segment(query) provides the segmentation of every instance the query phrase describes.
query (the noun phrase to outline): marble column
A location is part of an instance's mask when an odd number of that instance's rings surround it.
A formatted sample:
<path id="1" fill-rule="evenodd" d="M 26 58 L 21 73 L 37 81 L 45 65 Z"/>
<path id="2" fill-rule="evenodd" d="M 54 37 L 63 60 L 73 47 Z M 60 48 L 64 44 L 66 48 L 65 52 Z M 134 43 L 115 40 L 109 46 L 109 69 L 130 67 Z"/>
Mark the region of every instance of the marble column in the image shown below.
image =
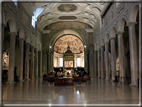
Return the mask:
<path id="1" fill-rule="evenodd" d="M 9 33 L 10 35 L 10 44 L 9 57 L 9 63 L 8 76 L 8 83 L 13 83 L 14 81 L 14 74 L 15 60 L 15 47 L 16 33 L 15 32 L 11 32 Z"/>
<path id="2" fill-rule="evenodd" d="M 29 80 L 29 56 L 30 48 L 30 44 L 28 43 L 26 43 L 26 53 L 25 66 L 25 80 Z"/>
<path id="3" fill-rule="evenodd" d="M 120 70 L 120 77 L 119 75 L 120 79 L 119 81 L 122 83 L 126 82 L 125 81 L 125 61 L 124 48 L 123 37 L 123 33 L 125 32 L 118 32 L 118 44 L 119 58 L 119 64 L 120 68 L 119 66 Z"/>
<path id="4" fill-rule="evenodd" d="M 41 78 L 43 78 L 42 73 L 42 51 L 39 51 L 40 56 L 39 54 L 40 59 L 39 57 L 40 61 L 39 61 L 40 63 L 39 68 L 40 66 L 40 70 L 39 73 L 40 71 L 39 76 Z"/>
<path id="5" fill-rule="evenodd" d="M 87 51 L 85 51 L 85 70 L 88 74 L 89 71 L 88 70 L 88 60 L 87 55 Z"/>
<path id="6" fill-rule="evenodd" d="M 38 79 L 38 49 L 35 49 L 35 78 Z"/>
<path id="7" fill-rule="evenodd" d="M 101 53 L 99 48 L 98 51 L 98 78 L 101 78 L 101 59 L 100 55 Z"/>
<path id="8" fill-rule="evenodd" d="M 112 72 L 111 77 L 112 75 L 111 80 L 114 81 L 115 81 L 115 77 L 116 69 L 116 55 L 115 42 L 115 38 L 111 38 L 110 42 L 111 40 L 111 70 Z"/>
<path id="9" fill-rule="evenodd" d="M 104 79 L 104 46 L 101 46 L 101 72 L 102 70 L 101 74 L 101 78 Z"/>
<path id="10" fill-rule="evenodd" d="M 96 79 L 97 75 L 97 63 L 96 65 L 97 61 L 96 59 L 97 59 L 96 53 L 97 55 L 97 50 L 94 50 L 94 76 Z"/>
<path id="11" fill-rule="evenodd" d="M 94 53 L 92 49 L 91 48 L 89 55 L 89 68 L 90 72 L 89 70 L 90 73 L 90 77 L 93 77 L 94 79 Z"/>
<path id="12" fill-rule="evenodd" d="M 137 51 L 137 45 L 136 40 L 135 25 L 137 23 L 134 22 L 135 23 L 130 22 L 132 23 L 129 23 L 128 27 L 129 25 L 129 37 L 130 51 L 130 57 L 131 71 L 131 86 L 138 86 L 138 81 L 137 83 L 138 79 L 138 58 L 137 54 L 138 56 Z"/>
<path id="13" fill-rule="evenodd" d="M 23 57 L 24 51 L 24 39 L 20 38 L 19 39 L 19 57 L 18 70 L 19 74 L 18 72 L 19 76 L 19 81 L 23 81 L 23 59 L 24 55 Z"/>
<path id="14" fill-rule="evenodd" d="M 109 64 L 109 42 L 106 42 L 105 45 L 105 64 L 106 76 L 106 80 L 109 80 L 110 79 L 110 75 Z"/>
<path id="15" fill-rule="evenodd" d="M 30 75 L 32 76 L 30 76 L 32 80 L 35 79 L 34 74 L 34 46 L 31 46 L 31 71 Z"/>

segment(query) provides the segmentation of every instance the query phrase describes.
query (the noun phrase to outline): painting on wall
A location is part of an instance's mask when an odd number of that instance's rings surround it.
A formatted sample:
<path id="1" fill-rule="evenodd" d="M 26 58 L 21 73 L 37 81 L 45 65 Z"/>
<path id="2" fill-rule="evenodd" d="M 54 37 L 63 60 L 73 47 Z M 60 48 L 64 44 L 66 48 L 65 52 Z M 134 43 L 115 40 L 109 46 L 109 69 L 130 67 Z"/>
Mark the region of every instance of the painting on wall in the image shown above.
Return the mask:
<path id="1" fill-rule="evenodd" d="M 73 67 L 73 61 L 64 61 L 64 66 L 65 68 L 69 67 Z"/>
<path id="2" fill-rule="evenodd" d="M 64 36 L 58 39 L 55 44 L 54 47 L 54 52 L 59 53 L 65 53 L 67 51 L 67 47 L 69 46 L 71 51 L 74 53 L 83 53 L 84 52 L 84 48 L 83 44 L 81 40 L 75 36 L 69 35 L 65 35 L 67 36 Z"/>
<path id="3" fill-rule="evenodd" d="M 3 60 L 2 64 L 3 62 L 2 66 L 3 70 L 8 70 L 9 62 L 8 64 L 9 58 L 8 52 L 3 52 Z"/>

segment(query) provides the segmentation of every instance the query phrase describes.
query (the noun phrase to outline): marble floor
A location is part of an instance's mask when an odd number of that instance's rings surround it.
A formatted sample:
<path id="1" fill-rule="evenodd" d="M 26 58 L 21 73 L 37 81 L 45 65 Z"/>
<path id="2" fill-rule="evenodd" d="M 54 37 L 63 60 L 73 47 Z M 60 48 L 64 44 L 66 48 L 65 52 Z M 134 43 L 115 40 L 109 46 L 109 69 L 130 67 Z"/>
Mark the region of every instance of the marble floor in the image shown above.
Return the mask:
<path id="1" fill-rule="evenodd" d="M 27 81 L 23 82 L 19 82 L 12 84 L 3 84 L 2 88 L 3 93 L 2 98 L 3 96 L 3 105 L 6 106 L 15 104 L 23 106 L 27 106 L 29 104 L 34 104 L 34 106 L 61 106 L 85 106 L 83 107 L 90 106 L 96 106 L 94 105 L 103 106 L 113 104 L 113 106 L 117 105 L 123 105 L 127 104 L 131 105 L 133 104 L 137 106 L 139 103 L 139 88 L 137 87 L 131 87 L 125 84 L 121 84 L 100 79 L 91 79 L 91 84 L 85 82 L 81 83 L 76 82 L 75 84 L 74 82 L 74 86 L 54 86 L 54 83 L 45 82 L 43 85 L 42 80 Z"/>

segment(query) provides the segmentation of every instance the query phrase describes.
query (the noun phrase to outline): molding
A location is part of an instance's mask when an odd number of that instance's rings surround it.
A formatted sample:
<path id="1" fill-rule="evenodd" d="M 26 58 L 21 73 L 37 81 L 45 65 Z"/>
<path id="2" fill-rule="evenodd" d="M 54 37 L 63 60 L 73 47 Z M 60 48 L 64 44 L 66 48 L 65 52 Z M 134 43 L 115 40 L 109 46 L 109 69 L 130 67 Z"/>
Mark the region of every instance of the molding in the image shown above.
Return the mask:
<path id="1" fill-rule="evenodd" d="M 48 33 L 52 32 L 50 31 L 52 30 L 43 30 L 42 34 L 43 32 L 43 34 Z"/>
<path id="2" fill-rule="evenodd" d="M 18 34 L 15 32 L 10 32 L 8 33 L 12 36 L 16 36 Z"/>
<path id="3" fill-rule="evenodd" d="M 84 30 L 88 33 L 93 33 L 95 31 L 92 29 L 86 29 Z"/>
<path id="4" fill-rule="evenodd" d="M 24 38 L 19 38 L 19 40 L 24 41 Z"/>
<path id="5" fill-rule="evenodd" d="M 138 23 L 136 22 L 130 22 L 125 26 L 133 26 L 134 25 Z"/>

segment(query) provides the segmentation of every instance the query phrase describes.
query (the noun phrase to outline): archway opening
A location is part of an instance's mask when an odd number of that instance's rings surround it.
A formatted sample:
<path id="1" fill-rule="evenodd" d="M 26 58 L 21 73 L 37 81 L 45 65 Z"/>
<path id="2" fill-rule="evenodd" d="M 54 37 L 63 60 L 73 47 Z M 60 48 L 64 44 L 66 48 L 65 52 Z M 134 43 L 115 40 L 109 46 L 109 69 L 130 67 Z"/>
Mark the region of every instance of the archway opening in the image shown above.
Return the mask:
<path id="1" fill-rule="evenodd" d="M 125 71 L 126 83 L 129 84 L 131 83 L 131 71 L 130 58 L 130 48 L 129 43 L 130 45 L 129 40 L 129 30 L 127 25 L 126 27 L 126 23 L 125 21 L 124 30 L 125 31 L 123 35 L 124 47 L 125 63 Z"/>
<path id="2" fill-rule="evenodd" d="M 71 72 L 70 70 L 72 69 L 73 72 L 72 73 L 72 74 L 76 74 L 81 71 L 84 71 L 84 46 L 82 42 L 77 36 L 71 35 L 65 35 L 59 38 L 58 39 L 55 43 L 54 46 L 54 54 L 53 61 L 54 73 L 55 71 L 60 72 L 57 74 L 61 75 L 59 74 L 67 75 L 62 73 L 68 70 L 70 74 Z M 64 53 L 68 52 L 67 51 L 67 47 L 70 47 L 70 51 L 74 54 L 74 62 L 72 61 L 63 61 L 63 57 Z M 65 69 L 62 68 L 65 67 Z"/>

